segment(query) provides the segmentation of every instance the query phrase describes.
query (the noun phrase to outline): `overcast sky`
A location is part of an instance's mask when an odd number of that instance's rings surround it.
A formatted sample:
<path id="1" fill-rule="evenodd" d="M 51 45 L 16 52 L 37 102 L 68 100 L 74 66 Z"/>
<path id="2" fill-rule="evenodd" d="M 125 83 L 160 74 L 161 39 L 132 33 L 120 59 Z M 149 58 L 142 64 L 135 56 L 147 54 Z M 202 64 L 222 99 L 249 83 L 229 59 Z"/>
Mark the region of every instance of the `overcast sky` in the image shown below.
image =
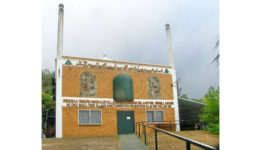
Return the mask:
<path id="1" fill-rule="evenodd" d="M 218 67 L 214 64 L 210 64 L 218 52 L 218 50 L 213 50 L 219 35 L 219 11 L 218 0 L 126 0 L 65 0 L 61 1 L 51 0 L 43 0 L 42 24 L 42 67 L 54 70 L 55 66 L 55 59 L 57 52 L 58 3 L 64 3 L 64 43 L 63 56 L 71 56 L 101 59 L 104 53 L 111 59 L 115 60 L 155 64 L 168 65 L 168 54 L 165 29 L 165 23 L 170 24 L 173 46 L 174 59 L 177 76 L 180 80 L 180 85 L 182 88 L 182 92 L 187 94 L 191 98 L 202 98 L 207 91 L 209 86 L 215 86 L 219 85 L 219 76 Z"/>

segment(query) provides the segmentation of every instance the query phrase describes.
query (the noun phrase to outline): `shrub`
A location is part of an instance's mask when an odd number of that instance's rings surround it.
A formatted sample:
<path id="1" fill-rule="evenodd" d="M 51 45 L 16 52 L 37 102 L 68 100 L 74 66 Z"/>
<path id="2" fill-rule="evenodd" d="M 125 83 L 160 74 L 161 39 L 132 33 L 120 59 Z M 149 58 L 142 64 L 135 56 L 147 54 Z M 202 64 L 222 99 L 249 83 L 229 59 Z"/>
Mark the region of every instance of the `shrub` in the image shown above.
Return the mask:
<path id="1" fill-rule="evenodd" d="M 203 108 L 202 109 L 202 113 L 198 116 L 200 117 L 200 121 L 207 124 L 206 130 L 210 132 L 211 133 L 215 134 L 219 134 L 219 88 L 210 87 L 207 93 L 204 98 L 206 102 L 206 106 Z"/>

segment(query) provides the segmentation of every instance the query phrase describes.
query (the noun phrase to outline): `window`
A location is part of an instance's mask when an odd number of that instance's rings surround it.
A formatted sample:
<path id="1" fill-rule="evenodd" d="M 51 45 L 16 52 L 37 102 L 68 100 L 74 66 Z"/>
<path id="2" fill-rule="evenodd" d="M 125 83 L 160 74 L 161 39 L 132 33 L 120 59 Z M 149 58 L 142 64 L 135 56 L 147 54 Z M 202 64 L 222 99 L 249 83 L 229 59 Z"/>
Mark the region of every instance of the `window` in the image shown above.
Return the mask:
<path id="1" fill-rule="evenodd" d="M 127 74 L 123 73 L 116 75 L 113 80 L 113 99 L 116 100 L 132 100 L 134 99 L 133 90 L 133 82 L 131 76 Z"/>
<path id="2" fill-rule="evenodd" d="M 160 80 L 157 78 L 159 77 L 153 76 L 151 77 L 149 77 L 147 81 L 148 91 L 148 98 L 151 99 L 161 99 L 161 95 Z"/>
<path id="3" fill-rule="evenodd" d="M 146 111 L 146 114 L 147 122 L 163 122 L 164 120 L 164 118 L 163 111 Z"/>
<path id="4" fill-rule="evenodd" d="M 80 97 L 96 97 L 97 93 L 96 86 L 96 77 L 94 73 L 93 72 L 85 71 L 87 72 L 83 72 L 80 77 Z"/>
<path id="5" fill-rule="evenodd" d="M 79 110 L 78 119 L 79 119 L 78 122 L 79 120 L 79 125 L 86 125 L 97 124 L 101 124 L 101 111 L 99 110 Z"/>

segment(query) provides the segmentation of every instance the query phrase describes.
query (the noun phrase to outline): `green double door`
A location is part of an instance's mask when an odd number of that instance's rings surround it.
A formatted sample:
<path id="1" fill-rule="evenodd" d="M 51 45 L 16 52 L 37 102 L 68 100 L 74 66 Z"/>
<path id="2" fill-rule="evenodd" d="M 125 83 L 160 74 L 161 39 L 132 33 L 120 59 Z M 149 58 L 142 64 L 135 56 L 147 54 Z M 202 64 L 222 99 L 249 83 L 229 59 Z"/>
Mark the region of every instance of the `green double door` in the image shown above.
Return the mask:
<path id="1" fill-rule="evenodd" d="M 134 133 L 135 129 L 134 112 L 135 111 L 117 111 L 117 128 L 118 134 L 125 134 Z"/>

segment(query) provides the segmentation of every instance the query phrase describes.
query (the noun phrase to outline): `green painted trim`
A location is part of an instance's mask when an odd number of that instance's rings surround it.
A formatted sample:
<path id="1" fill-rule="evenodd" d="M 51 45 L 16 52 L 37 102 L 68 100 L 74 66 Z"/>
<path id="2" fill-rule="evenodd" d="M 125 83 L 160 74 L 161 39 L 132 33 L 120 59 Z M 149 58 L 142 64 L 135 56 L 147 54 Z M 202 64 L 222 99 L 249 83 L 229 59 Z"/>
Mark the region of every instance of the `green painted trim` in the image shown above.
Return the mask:
<path id="1" fill-rule="evenodd" d="M 169 73 L 169 70 L 166 68 L 164 72 L 165 73 Z"/>
<path id="2" fill-rule="evenodd" d="M 65 63 L 67 65 L 72 65 L 71 61 L 68 59 L 67 60 Z"/>

